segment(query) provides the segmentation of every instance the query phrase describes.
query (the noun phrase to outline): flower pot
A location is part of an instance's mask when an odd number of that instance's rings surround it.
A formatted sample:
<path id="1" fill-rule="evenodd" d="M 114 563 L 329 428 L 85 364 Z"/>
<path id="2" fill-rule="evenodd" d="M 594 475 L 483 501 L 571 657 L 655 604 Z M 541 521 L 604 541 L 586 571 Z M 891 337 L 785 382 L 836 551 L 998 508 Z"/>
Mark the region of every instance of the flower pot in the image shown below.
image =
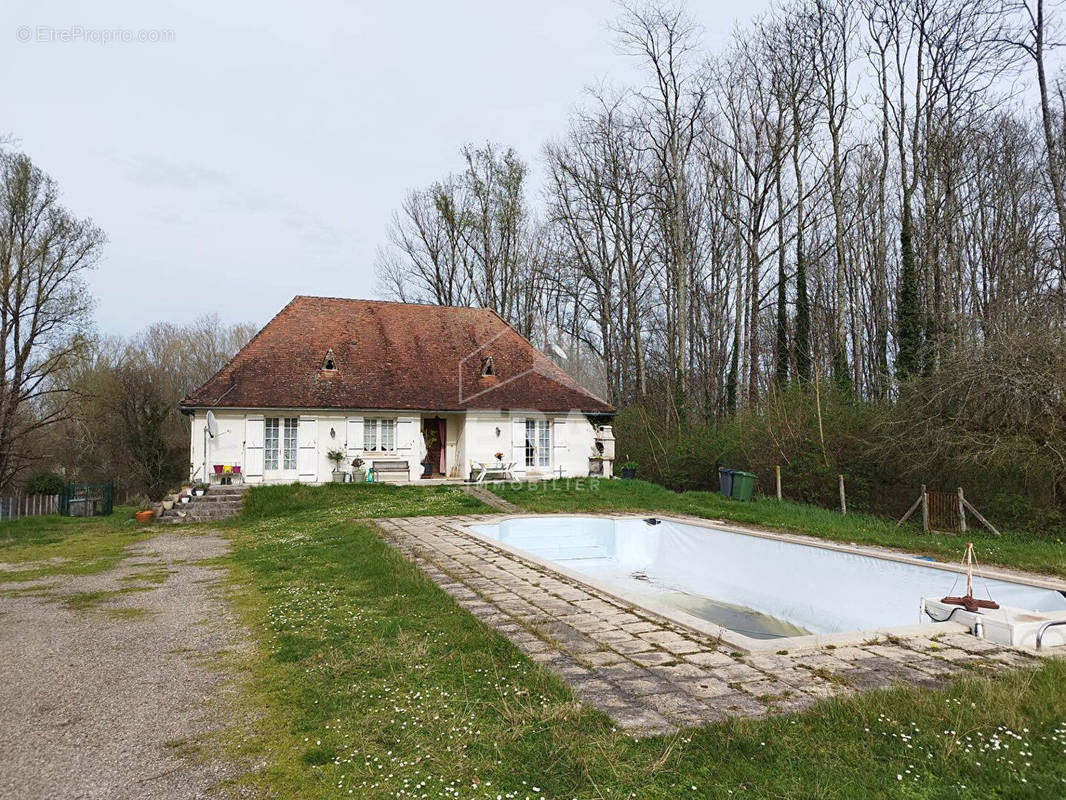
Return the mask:
<path id="1" fill-rule="evenodd" d="M 184 495 L 180 498 L 180 502 L 183 504 L 187 504 L 191 501 L 191 497 L 188 495 Z"/>
<path id="2" fill-rule="evenodd" d="M 142 524 L 150 521 L 154 518 L 155 512 L 151 510 L 143 510 L 135 513 L 135 518 L 137 522 Z"/>
<path id="3" fill-rule="evenodd" d="M 164 510 L 171 510 L 174 505 L 174 500 L 169 500 L 162 500 L 162 506 Z"/>
<path id="4" fill-rule="evenodd" d="M 197 488 L 199 489 L 194 489 L 193 494 L 198 497 L 201 497 L 205 495 L 206 491 L 206 490 Z"/>
<path id="5" fill-rule="evenodd" d="M 422 476 L 424 478 L 428 478 L 432 476 L 432 465 L 429 461 L 422 464 L 423 469 Z"/>
<path id="6" fill-rule="evenodd" d="M 622 468 L 620 471 L 620 476 L 624 479 L 635 479 L 636 475 L 636 468 Z"/>
<path id="7" fill-rule="evenodd" d="M 353 483 L 358 483 L 365 482 L 366 478 L 366 471 L 362 469 L 353 469 L 353 471 L 351 474 L 351 479 Z"/>
<path id="8" fill-rule="evenodd" d="M 341 471 L 334 470 L 331 475 L 332 482 L 342 483 L 346 482 L 346 473 Z"/>

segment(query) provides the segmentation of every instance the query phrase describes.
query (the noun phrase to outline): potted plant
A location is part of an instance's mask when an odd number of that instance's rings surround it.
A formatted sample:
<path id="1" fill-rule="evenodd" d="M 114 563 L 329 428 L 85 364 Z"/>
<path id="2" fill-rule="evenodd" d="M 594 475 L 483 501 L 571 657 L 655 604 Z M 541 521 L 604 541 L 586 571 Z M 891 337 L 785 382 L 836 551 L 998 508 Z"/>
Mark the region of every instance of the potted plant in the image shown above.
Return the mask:
<path id="1" fill-rule="evenodd" d="M 162 501 L 162 506 L 164 510 L 170 510 L 174 507 L 175 499 L 173 495 L 167 495 Z"/>
<path id="2" fill-rule="evenodd" d="M 345 482 L 345 473 L 340 470 L 340 466 L 345 457 L 344 451 L 337 449 L 331 449 L 327 451 L 327 458 L 333 465 L 332 478 L 333 482 Z"/>
<path id="3" fill-rule="evenodd" d="M 635 479 L 638 466 L 637 461 L 627 460 L 620 465 L 620 476 L 624 479 Z"/>
<path id="4" fill-rule="evenodd" d="M 502 467 L 504 455 L 502 452 L 495 452 L 494 456 L 497 462 L 497 466 Z"/>
<path id="5" fill-rule="evenodd" d="M 428 478 L 432 477 L 432 473 L 433 463 L 428 456 L 420 463 L 423 468 L 421 478 Z"/>
<path id="6" fill-rule="evenodd" d="M 207 493 L 208 487 L 206 483 L 201 482 L 197 484 L 193 487 L 193 494 L 198 497 L 202 497 Z"/>
<path id="7" fill-rule="evenodd" d="M 353 468 L 351 475 L 352 475 L 352 482 L 364 482 L 366 478 L 366 472 L 363 468 L 365 461 L 360 458 L 356 458 L 350 463 Z"/>

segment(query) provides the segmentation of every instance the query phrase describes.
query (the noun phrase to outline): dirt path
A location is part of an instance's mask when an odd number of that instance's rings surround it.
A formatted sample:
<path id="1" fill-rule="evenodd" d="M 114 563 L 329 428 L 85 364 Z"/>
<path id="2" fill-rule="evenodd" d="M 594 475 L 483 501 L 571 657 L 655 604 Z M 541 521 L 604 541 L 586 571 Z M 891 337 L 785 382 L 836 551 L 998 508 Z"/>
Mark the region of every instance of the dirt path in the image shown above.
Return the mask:
<path id="1" fill-rule="evenodd" d="M 224 554 L 229 543 L 214 535 L 164 534 L 129 548 L 127 557 L 109 572 L 86 576 L 60 576 L 40 582 L 43 588 L 58 581 L 59 586 L 37 597 L 9 592 L 29 588 L 27 584 L 0 583 L 0 798 L 43 799 L 199 798 L 215 796 L 211 788 L 236 772 L 222 757 L 213 734 L 232 723 L 236 688 L 220 665 L 224 655 L 243 646 L 244 636 L 218 585 L 223 571 L 194 563 Z"/>

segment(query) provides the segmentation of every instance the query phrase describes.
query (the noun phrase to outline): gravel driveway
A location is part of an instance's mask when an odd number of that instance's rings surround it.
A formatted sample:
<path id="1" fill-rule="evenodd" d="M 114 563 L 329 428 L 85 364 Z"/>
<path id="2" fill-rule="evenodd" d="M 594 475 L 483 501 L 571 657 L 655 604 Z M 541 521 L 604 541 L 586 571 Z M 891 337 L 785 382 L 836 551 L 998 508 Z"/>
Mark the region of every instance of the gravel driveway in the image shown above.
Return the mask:
<path id="1" fill-rule="evenodd" d="M 220 657 L 243 647 L 244 635 L 224 598 L 220 582 L 224 571 L 194 563 L 226 553 L 227 541 L 214 535 L 164 534 L 128 548 L 126 558 L 108 572 L 85 576 L 58 576 L 41 581 L 42 596 L 23 594 L 31 584 L 0 583 L 0 798 L 60 800 L 64 798 L 169 798 L 214 797 L 213 788 L 237 771 L 221 757 L 217 734 L 235 719 L 236 688 Z M 78 594 L 131 588 L 145 589 L 110 597 L 79 611 L 67 607 Z"/>

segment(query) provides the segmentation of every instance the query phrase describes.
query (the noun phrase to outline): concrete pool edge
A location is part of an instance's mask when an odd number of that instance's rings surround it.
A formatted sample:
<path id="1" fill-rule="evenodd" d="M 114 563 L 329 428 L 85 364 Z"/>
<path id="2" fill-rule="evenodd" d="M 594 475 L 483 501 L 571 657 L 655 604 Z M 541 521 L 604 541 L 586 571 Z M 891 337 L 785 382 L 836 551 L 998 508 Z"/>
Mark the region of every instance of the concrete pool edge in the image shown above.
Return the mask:
<path id="1" fill-rule="evenodd" d="M 572 518 L 623 520 L 643 520 L 652 517 L 664 521 L 840 552 L 964 574 L 966 569 L 961 565 L 926 560 L 875 546 L 860 546 L 803 535 L 747 528 L 723 521 L 694 517 L 648 513 L 616 513 L 518 513 L 494 515 L 476 523 L 446 522 L 454 529 L 568 579 L 588 586 L 623 603 L 726 644 L 741 652 L 753 654 L 815 649 L 827 646 L 850 646 L 899 637 L 953 633 L 970 633 L 970 627 L 956 622 L 933 622 L 904 626 L 882 627 L 856 631 L 763 639 L 748 637 L 646 597 L 634 595 L 484 534 L 475 529 L 475 525 L 494 524 L 517 519 Z M 1019 571 L 981 567 L 980 577 L 1007 581 L 1066 593 L 1066 581 Z"/>

